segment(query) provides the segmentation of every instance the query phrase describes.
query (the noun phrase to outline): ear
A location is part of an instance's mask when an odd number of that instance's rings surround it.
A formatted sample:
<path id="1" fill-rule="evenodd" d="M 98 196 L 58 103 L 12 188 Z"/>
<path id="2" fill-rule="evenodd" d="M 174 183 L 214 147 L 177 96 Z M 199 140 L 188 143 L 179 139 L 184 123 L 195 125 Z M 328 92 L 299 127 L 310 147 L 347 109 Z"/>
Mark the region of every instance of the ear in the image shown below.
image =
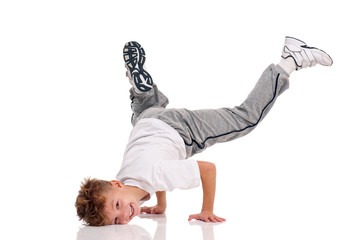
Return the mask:
<path id="1" fill-rule="evenodd" d="M 111 180 L 110 183 L 113 187 L 118 187 L 123 188 L 124 186 L 124 184 L 119 181 L 115 180 Z"/>

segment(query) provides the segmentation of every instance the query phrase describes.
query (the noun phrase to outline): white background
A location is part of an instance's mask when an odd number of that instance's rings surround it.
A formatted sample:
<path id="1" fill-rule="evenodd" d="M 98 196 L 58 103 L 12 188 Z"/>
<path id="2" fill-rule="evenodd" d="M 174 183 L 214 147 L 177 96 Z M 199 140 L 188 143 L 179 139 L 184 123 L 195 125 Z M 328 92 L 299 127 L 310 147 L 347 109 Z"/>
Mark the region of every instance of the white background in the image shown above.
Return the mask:
<path id="1" fill-rule="evenodd" d="M 125 145 L 131 129 L 130 118 L 129 83 L 125 76 L 122 50 L 125 42 L 135 40 L 142 44 L 147 54 L 147 68 L 160 89 L 170 98 L 170 107 L 184 107 L 189 109 L 231 107 L 243 101 L 265 68 L 271 63 L 278 63 L 285 35 L 293 36 L 328 52 L 334 60 L 334 65 L 329 68 L 320 66 L 292 73 L 290 89 L 283 94 L 265 120 L 250 135 L 230 143 L 217 145 L 193 158 L 217 163 L 218 181 L 215 208 L 215 213 L 228 219 L 226 223 L 212 227 L 216 239 L 361 239 L 361 224 L 360 83 L 360 16 L 357 1 L 191 1 L 0 1 L 0 129 L 1 239 L 81 239 L 82 223 L 77 220 L 74 204 L 80 182 L 88 176 L 111 180 L 119 170 Z M 168 194 L 166 234 L 168 239 L 202 239 L 201 230 L 187 224 L 188 215 L 200 211 L 202 198 L 201 187 L 187 191 L 175 191 Z M 134 228 L 141 227 L 153 237 L 155 229 L 154 220 L 134 219 Z M 108 239 L 121 239 L 121 234 L 116 234 Z"/>

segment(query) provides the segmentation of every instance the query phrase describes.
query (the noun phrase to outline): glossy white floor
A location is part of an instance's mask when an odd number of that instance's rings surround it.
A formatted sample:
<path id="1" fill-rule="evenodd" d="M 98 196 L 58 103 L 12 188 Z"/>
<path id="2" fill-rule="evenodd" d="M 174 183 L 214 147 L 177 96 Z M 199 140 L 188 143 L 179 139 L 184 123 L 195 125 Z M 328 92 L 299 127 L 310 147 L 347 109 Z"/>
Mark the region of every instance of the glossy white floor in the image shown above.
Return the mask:
<path id="1" fill-rule="evenodd" d="M 144 240 L 157 239 L 161 240 L 166 239 L 208 239 L 210 240 L 215 239 L 215 229 L 221 224 L 208 224 L 203 222 L 195 221 L 185 224 L 181 224 L 176 221 L 172 221 L 165 215 L 149 215 L 143 214 L 131 224 L 115 226 L 109 226 L 100 228 L 92 227 L 84 227 L 80 228 L 77 234 L 77 240 L 105 239 L 108 240 L 122 239 L 140 239 Z M 178 227 L 167 227 L 171 225 L 174 224 Z"/>
<path id="2" fill-rule="evenodd" d="M 359 60 L 361 36 L 358 29 L 361 18 L 357 1 L 293 1 L 285 0 L 267 1 L 208 1 L 198 0 L 168 1 L 164 0 L 110 1 L 69 0 L 57 1 L 34 0 L 0 1 L 0 213 L 1 239 L 267 239 L 343 239 L 352 240 L 361 239 L 361 168 L 360 137 L 361 133 Z M 142 44 L 147 54 L 146 66 L 158 86 L 170 99 L 170 107 L 189 109 L 231 107 L 242 102 L 266 67 L 279 61 L 285 35 L 294 36 L 326 51 L 333 57 L 334 64 L 330 69 L 320 66 L 292 73 L 290 88 L 281 96 L 265 120 L 248 136 L 231 143 L 216 145 L 193 159 L 215 162 L 217 166 L 217 186 L 215 213 L 228 220 L 223 224 L 209 224 L 187 221 L 189 214 L 197 213 L 201 208 L 202 194 L 201 187 L 187 191 L 175 191 L 167 194 L 168 206 L 166 215 L 156 216 L 143 215 L 134 219 L 128 226 L 85 227 L 77 218 L 74 204 L 80 182 L 88 176 L 111 180 L 119 169 L 124 149 L 131 129 L 128 84 L 123 66 L 122 49 L 125 42 L 135 40 Z M 153 198 L 146 206 L 155 203 Z"/>
<path id="3" fill-rule="evenodd" d="M 278 221 L 280 217 L 270 218 L 264 215 L 263 219 L 250 219 L 247 224 L 247 220 L 235 219 L 231 221 L 223 223 L 206 223 L 198 221 L 187 222 L 185 219 L 179 220 L 176 216 L 156 215 L 144 215 L 137 218 L 131 223 L 126 225 L 114 225 L 103 227 L 93 227 L 85 226 L 79 227 L 76 240 L 91 240 L 95 239 L 114 240 L 121 239 L 128 240 L 135 240 L 139 239 L 146 240 L 155 239 L 159 240 L 168 239 L 202 239 L 206 240 L 221 239 L 262 239 L 266 238 L 275 239 L 341 239 L 345 237 L 348 239 L 356 239 L 359 235 L 356 231 L 359 227 L 357 217 L 352 214 L 343 216 L 347 218 L 337 219 L 335 215 L 331 214 L 324 218 L 320 218 L 316 221 L 313 220 L 314 216 L 310 216 L 300 221 L 299 216 L 293 215 L 294 218 L 284 219 Z M 349 221 L 350 218 L 357 222 Z"/>

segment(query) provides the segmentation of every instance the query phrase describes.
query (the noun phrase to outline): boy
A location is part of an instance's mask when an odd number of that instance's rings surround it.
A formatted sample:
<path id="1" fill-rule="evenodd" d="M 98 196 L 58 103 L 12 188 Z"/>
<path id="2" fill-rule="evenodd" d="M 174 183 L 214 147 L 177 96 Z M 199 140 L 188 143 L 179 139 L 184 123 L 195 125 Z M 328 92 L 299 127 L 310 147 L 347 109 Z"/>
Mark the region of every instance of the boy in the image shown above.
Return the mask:
<path id="1" fill-rule="evenodd" d="M 286 37 L 281 59 L 278 65 L 271 64 L 263 73 L 256 85 L 247 98 L 239 107 L 210 110 L 165 109 L 168 103 L 167 97 L 159 91 L 148 72 L 144 69 L 145 53 L 142 47 L 136 42 L 130 42 L 125 45 L 123 52 L 128 77 L 132 86 L 130 93 L 133 113 L 132 118 L 133 127 L 124 155 L 122 166 L 116 177 L 117 180 L 107 181 L 92 179 L 86 179 L 82 184 L 76 202 L 78 216 L 90 225 L 97 226 L 112 224 L 126 224 L 142 212 L 155 214 L 166 212 L 166 192 L 175 189 L 188 189 L 196 187 L 202 182 L 203 192 L 203 204 L 201 213 L 190 215 L 188 220 L 196 219 L 208 222 L 221 222 L 226 220 L 213 214 L 216 180 L 216 169 L 213 163 L 187 159 L 216 143 L 229 141 L 245 135 L 254 129 L 268 113 L 279 95 L 289 87 L 288 77 L 294 71 L 320 64 L 326 66 L 331 66 L 333 62 L 330 56 L 323 51 L 306 45 L 303 41 L 290 37 Z M 139 207 L 142 203 L 150 198 L 155 192 L 157 199 L 156 207 Z"/>

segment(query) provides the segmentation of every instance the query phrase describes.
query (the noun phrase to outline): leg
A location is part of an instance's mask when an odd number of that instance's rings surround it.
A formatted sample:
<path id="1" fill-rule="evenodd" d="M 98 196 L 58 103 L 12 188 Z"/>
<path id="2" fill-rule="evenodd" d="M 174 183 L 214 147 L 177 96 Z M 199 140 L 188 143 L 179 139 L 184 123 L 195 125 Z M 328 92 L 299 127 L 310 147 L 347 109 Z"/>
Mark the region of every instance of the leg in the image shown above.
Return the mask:
<path id="1" fill-rule="evenodd" d="M 134 88 L 131 88 L 130 90 L 131 108 L 133 112 L 131 120 L 133 126 L 143 117 L 142 113 L 147 109 L 160 107 L 161 108 L 166 108 L 166 107 L 169 102 L 168 98 L 160 91 L 158 89 L 156 85 L 153 85 L 152 89 L 148 91 L 143 94 L 137 94 L 134 90 Z"/>
<path id="2" fill-rule="evenodd" d="M 333 62 L 330 56 L 322 50 L 308 46 L 303 42 L 297 39 L 286 37 L 284 50 L 283 49 L 281 62 L 276 66 L 272 64 L 266 69 L 245 101 L 239 106 L 232 108 L 224 108 L 212 110 L 204 110 L 190 111 L 186 109 L 164 109 L 169 100 L 157 90 L 154 90 L 143 98 L 134 93 L 133 106 L 135 115 L 133 125 L 136 119 L 150 117 L 159 119 L 165 122 L 177 130 L 186 144 L 187 158 L 202 151 L 213 144 L 232 140 L 245 135 L 252 131 L 264 118 L 270 110 L 278 97 L 281 94 L 288 88 L 289 84 L 288 78 L 292 71 L 301 69 L 319 64 L 326 66 L 330 66 Z"/>
<path id="3" fill-rule="evenodd" d="M 184 109 L 165 109 L 159 112 L 155 117 L 167 123 L 178 131 L 184 140 L 188 157 L 200 152 L 217 143 L 229 141 L 245 135 L 252 131 L 264 118 L 272 107 L 279 95 L 285 91 L 289 85 L 288 76 L 279 66 L 271 65 L 263 73 L 256 85 L 247 98 L 241 105 L 231 108 L 225 108 L 209 110 L 201 110 L 191 111 Z"/>
<path id="4" fill-rule="evenodd" d="M 191 111 L 184 109 L 164 109 L 153 113 L 151 117 L 157 117 L 176 129 L 183 138 L 186 146 L 187 158 L 202 151 L 206 148 L 216 143 L 229 141 L 245 135 L 252 131 L 264 118 L 270 110 L 278 97 L 282 93 L 288 88 L 289 84 L 288 77 L 293 71 L 302 69 L 320 64 L 326 66 L 331 66 L 333 62 L 330 56 L 322 50 L 312 47 L 307 46 L 304 42 L 294 38 L 286 37 L 281 60 L 278 66 L 272 65 L 266 69 L 262 75 L 254 88 L 245 101 L 239 106 L 232 108 L 225 108 L 213 110 L 203 110 Z"/>

